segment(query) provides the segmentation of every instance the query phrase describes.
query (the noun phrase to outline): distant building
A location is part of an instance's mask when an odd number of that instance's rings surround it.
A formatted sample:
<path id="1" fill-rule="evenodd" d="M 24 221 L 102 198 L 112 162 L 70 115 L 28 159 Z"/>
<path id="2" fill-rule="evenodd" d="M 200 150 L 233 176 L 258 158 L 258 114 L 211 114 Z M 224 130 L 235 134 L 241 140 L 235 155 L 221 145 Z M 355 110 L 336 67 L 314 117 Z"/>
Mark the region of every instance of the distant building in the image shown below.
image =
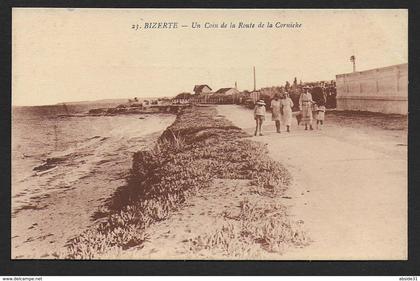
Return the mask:
<path id="1" fill-rule="evenodd" d="M 233 88 L 221 88 L 214 93 L 216 93 L 220 94 L 231 95 L 239 93 L 239 91 L 237 89 Z"/>
<path id="2" fill-rule="evenodd" d="M 226 96 L 231 96 L 233 104 L 234 103 L 238 101 L 239 101 L 239 97 L 240 93 L 236 88 L 221 88 L 214 93 Z"/>
<path id="3" fill-rule="evenodd" d="M 212 89 L 207 85 L 195 85 L 193 90 L 195 94 L 210 93 L 212 92 Z"/>
<path id="4" fill-rule="evenodd" d="M 407 114 L 408 110 L 408 64 L 401 64 L 392 66 L 345 74 L 336 75 L 337 99 L 337 109 L 342 110 L 349 110 L 366 111 L 386 113 Z"/>

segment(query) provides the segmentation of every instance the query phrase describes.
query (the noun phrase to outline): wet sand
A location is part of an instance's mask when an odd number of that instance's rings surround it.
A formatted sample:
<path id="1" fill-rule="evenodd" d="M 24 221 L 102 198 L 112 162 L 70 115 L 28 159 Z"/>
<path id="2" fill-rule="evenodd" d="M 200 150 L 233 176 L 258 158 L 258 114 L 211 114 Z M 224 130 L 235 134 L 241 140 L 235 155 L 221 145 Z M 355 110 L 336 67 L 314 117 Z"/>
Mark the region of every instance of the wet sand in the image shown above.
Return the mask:
<path id="1" fill-rule="evenodd" d="M 172 123 L 176 116 L 167 116 L 162 119 L 152 117 L 148 128 L 144 124 L 139 128 L 136 122 L 126 122 L 126 127 L 116 128 L 112 131 L 104 131 L 100 136 L 84 142 L 75 149 L 58 153 L 64 160 L 58 164 L 56 169 L 41 175 L 35 175 L 17 182 L 16 190 L 12 199 L 12 243 L 12 258 L 19 259 L 45 258 L 49 259 L 59 257 L 62 252 L 67 241 L 98 221 L 97 212 L 118 187 L 126 184 L 125 180 L 131 168 L 132 162 L 132 153 L 150 146 L 159 137 L 164 129 Z"/>

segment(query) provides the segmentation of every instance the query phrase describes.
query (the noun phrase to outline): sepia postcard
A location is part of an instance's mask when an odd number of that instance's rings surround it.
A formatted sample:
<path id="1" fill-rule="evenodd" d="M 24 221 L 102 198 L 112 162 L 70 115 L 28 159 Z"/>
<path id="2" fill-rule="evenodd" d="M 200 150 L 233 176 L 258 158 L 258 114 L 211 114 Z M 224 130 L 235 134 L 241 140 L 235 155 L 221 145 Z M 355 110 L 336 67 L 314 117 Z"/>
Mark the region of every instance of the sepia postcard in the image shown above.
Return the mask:
<path id="1" fill-rule="evenodd" d="M 408 11 L 404 9 L 194 9 L 12 8 L 12 70 L 11 259 L 156 260 L 408 260 L 407 116 L 408 112 Z"/>

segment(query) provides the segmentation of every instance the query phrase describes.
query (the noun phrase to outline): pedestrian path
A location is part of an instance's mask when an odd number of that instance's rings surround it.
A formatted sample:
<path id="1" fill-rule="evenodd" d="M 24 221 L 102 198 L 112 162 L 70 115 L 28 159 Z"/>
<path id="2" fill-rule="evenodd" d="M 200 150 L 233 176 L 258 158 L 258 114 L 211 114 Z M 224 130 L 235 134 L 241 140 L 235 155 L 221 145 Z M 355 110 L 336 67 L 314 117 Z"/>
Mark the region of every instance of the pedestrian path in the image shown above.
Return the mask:
<path id="1" fill-rule="evenodd" d="M 291 207 L 292 214 L 298 219 L 303 220 L 314 242 L 308 247 L 291 251 L 284 256 L 285 259 L 314 260 L 322 259 L 343 260 L 355 259 L 360 260 L 398 260 L 407 258 L 407 147 L 397 145 L 404 140 L 404 136 L 390 136 L 379 129 L 364 133 L 353 128 L 346 128 L 337 124 L 328 124 L 328 115 L 323 130 L 305 131 L 302 126 L 298 128 L 296 123 L 292 124 L 292 132 L 275 133 L 275 127 L 268 113 L 263 129 L 264 136 L 251 137 L 252 139 L 266 144 L 272 158 L 284 164 L 292 174 L 294 179 L 286 197 L 279 199 Z M 255 126 L 251 110 L 234 105 L 217 106 L 219 114 L 224 116 L 237 126 L 252 134 Z"/>

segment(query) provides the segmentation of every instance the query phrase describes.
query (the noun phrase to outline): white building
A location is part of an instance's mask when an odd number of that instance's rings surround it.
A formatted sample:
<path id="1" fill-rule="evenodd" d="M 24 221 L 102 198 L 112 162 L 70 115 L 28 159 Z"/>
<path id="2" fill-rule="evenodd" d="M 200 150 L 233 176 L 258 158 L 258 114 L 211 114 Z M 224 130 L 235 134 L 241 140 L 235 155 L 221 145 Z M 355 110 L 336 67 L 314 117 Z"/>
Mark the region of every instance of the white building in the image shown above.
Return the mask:
<path id="1" fill-rule="evenodd" d="M 212 90 L 209 86 L 205 84 L 206 85 L 195 85 L 193 90 L 195 94 L 210 93 L 212 92 Z"/>
<path id="2" fill-rule="evenodd" d="M 402 114 L 407 114 L 408 110 L 408 64 L 400 64 L 387 67 L 345 74 L 336 75 L 337 97 L 337 109 L 342 110 L 369 111 L 374 112 Z"/>
<path id="3" fill-rule="evenodd" d="M 233 88 L 221 88 L 214 93 L 218 93 L 217 94 L 234 95 L 239 94 L 239 91 L 237 89 Z"/>

